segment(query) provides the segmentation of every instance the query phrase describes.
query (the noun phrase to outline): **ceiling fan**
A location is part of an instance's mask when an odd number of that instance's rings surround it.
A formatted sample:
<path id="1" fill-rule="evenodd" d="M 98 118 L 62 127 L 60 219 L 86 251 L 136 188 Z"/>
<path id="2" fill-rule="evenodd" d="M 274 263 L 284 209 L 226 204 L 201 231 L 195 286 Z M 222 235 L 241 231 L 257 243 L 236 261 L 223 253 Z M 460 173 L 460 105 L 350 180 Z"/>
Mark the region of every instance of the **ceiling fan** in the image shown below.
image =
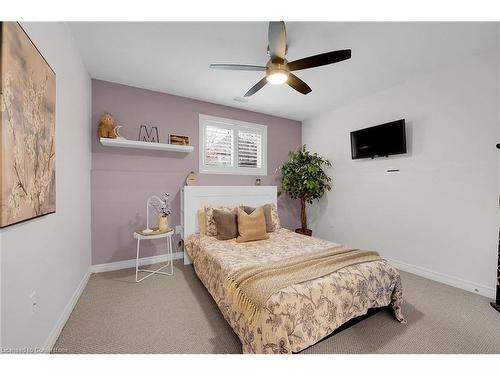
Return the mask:
<path id="1" fill-rule="evenodd" d="M 210 64 L 210 69 L 234 70 L 257 71 L 265 71 L 267 75 L 245 93 L 245 98 L 253 95 L 268 83 L 276 85 L 286 83 L 297 91 L 305 95 L 312 91 L 308 85 L 291 72 L 294 71 L 312 68 L 335 63 L 351 58 L 351 49 L 333 51 L 312 56 L 289 62 L 285 58 L 287 51 L 286 31 L 284 22 L 270 22 L 268 34 L 268 52 L 270 59 L 265 66 L 253 65 L 227 64 Z"/>

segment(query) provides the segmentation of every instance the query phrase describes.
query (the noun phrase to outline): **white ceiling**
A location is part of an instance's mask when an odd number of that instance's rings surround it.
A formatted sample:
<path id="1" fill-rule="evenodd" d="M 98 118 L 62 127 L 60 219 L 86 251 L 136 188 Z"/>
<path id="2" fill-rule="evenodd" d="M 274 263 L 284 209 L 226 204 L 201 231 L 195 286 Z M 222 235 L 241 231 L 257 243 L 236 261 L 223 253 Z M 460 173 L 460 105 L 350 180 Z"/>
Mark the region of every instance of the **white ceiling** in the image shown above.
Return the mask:
<path id="1" fill-rule="evenodd" d="M 306 96 L 298 93 L 286 85 L 280 86 L 267 85 L 245 103 L 235 102 L 234 97 L 240 97 L 263 76 L 263 72 L 227 71 L 209 70 L 209 63 L 236 63 L 265 65 L 268 59 L 266 52 L 268 23 L 262 22 L 209 22 L 114 23 L 110 22 L 93 23 L 69 23 L 91 77 L 192 98 L 298 120 L 305 120 L 329 109 L 376 91 L 388 88 L 414 75 L 438 68 L 469 56 L 498 46 L 498 23 L 378 23 L 294 22 L 286 23 L 289 50 L 286 58 L 290 61 L 311 55 L 338 49 L 352 48 L 352 59 L 337 64 L 296 72 L 313 90 Z"/>

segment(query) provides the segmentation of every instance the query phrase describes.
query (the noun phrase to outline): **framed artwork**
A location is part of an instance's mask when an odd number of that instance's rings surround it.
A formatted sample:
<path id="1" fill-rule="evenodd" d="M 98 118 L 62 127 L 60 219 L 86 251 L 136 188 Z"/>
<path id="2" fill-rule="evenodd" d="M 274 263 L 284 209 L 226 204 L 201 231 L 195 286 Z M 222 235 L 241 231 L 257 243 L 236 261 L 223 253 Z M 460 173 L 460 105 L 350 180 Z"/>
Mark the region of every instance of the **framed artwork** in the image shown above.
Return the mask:
<path id="1" fill-rule="evenodd" d="M 190 141 L 189 137 L 187 136 L 177 135 L 171 134 L 169 137 L 169 143 L 173 145 L 189 145 Z"/>
<path id="2" fill-rule="evenodd" d="M 55 212 L 56 208 L 55 163 L 55 126 L 56 80 L 54 72 L 18 22 L 0 22 L 0 136 L 1 140 L 0 197 L 1 202 L 0 227 L 3 227 Z"/>

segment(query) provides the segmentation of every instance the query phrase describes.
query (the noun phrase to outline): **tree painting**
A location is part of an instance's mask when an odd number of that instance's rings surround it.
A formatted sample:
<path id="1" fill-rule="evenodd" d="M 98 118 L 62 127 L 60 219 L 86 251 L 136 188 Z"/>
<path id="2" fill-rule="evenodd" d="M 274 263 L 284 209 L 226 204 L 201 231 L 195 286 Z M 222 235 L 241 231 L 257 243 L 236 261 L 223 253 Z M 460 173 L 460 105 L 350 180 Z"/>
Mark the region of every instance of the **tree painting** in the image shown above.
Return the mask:
<path id="1" fill-rule="evenodd" d="M 43 215 L 55 212 L 55 74 L 18 23 L 12 22 L 2 22 L 0 26 L 1 48 L 0 64 L 1 70 L 1 105 L 0 109 L 1 131 L 1 204 L 0 226 L 2 227 Z"/>

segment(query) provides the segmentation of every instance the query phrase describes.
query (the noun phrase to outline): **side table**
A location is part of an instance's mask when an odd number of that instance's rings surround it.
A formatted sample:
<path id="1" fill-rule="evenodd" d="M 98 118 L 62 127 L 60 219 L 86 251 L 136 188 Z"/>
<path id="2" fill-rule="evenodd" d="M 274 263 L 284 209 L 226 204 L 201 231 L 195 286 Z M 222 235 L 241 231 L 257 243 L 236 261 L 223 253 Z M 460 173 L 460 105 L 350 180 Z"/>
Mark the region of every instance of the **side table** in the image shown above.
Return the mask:
<path id="1" fill-rule="evenodd" d="M 172 236 L 174 232 L 173 230 L 167 232 L 155 234 L 147 235 L 141 234 L 137 232 L 134 232 L 133 236 L 137 241 L 136 269 L 136 282 L 139 282 L 145 279 L 154 274 L 173 275 L 173 270 L 172 247 Z M 155 270 L 139 269 L 140 245 L 141 240 L 148 240 L 161 239 L 166 237 L 167 243 L 167 253 L 168 259 L 167 264 Z M 139 279 L 137 274 L 140 272 L 145 272 L 149 274 Z M 169 266 L 170 268 L 170 272 L 162 272 L 161 270 Z"/>

